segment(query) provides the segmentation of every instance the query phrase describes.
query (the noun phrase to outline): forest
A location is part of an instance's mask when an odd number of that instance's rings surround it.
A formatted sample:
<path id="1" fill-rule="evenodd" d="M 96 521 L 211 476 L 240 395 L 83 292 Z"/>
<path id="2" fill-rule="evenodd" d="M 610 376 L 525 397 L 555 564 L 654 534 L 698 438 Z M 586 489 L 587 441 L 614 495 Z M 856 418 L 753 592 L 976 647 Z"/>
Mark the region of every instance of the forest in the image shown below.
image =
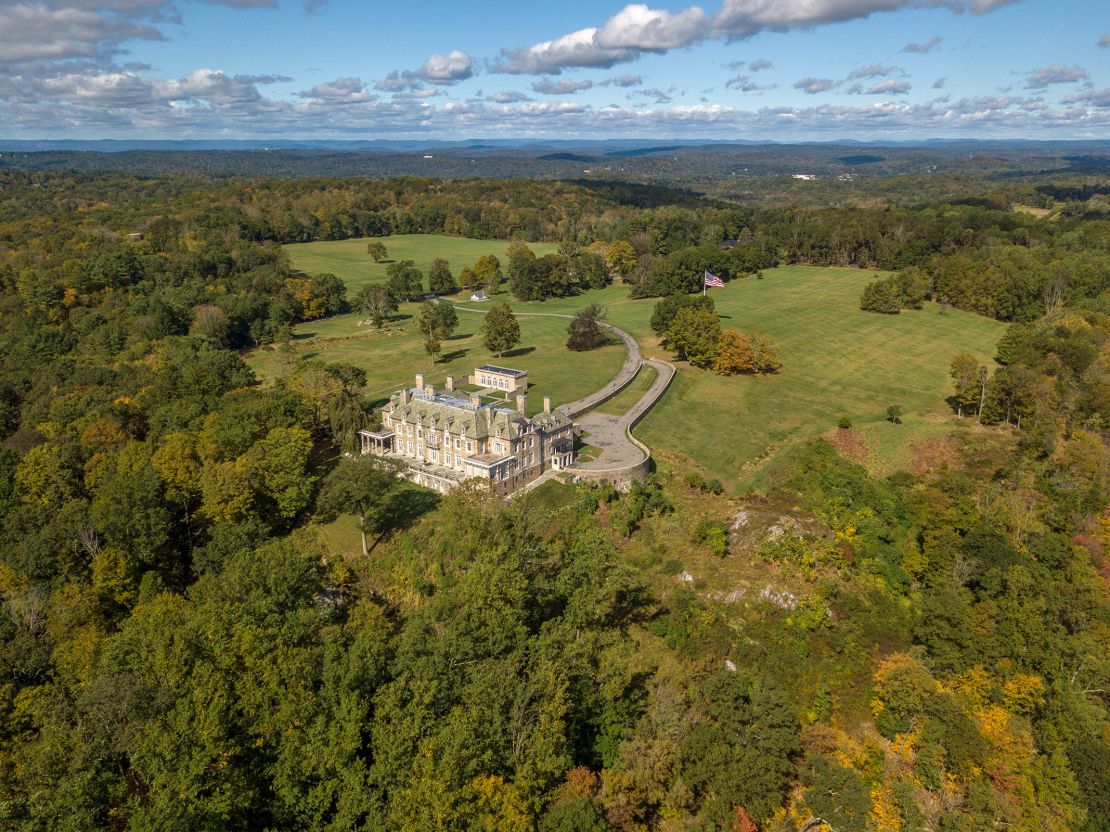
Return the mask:
<path id="1" fill-rule="evenodd" d="M 1031 184 L 975 179 L 978 195 L 873 205 L 745 204 L 647 183 L 484 179 L 345 179 L 5 168 L 0 181 L 0 822 L 16 830 L 443 830 L 841 832 L 1110 831 L 1110 233 L 1105 180 L 1081 176 Z M 826 439 L 814 440 L 776 465 L 763 488 L 740 494 L 692 473 L 662 468 L 630 490 L 552 483 L 505 505 L 470 487 L 441 496 L 401 483 L 375 459 L 345 456 L 376 399 L 359 367 L 307 357 L 264 386 L 242 358 L 246 349 L 289 342 L 294 324 L 333 315 L 358 302 L 336 276 L 294 271 L 282 243 L 429 233 L 515 241 L 503 287 L 524 301 L 591 291 L 613 281 L 660 302 L 660 332 L 709 270 L 729 282 L 784 263 L 887 269 L 895 276 L 864 292 L 859 314 L 906 314 L 926 300 L 1007 322 L 991 368 L 954 360 L 951 413 L 969 428 L 946 465 L 877 478 Z M 357 515 L 370 554 L 337 557 L 320 529 L 338 515 Z M 732 598 L 699 582 L 716 569 L 743 576 L 747 590 Z M 529 258 L 527 242 L 558 242 L 558 253 Z"/>

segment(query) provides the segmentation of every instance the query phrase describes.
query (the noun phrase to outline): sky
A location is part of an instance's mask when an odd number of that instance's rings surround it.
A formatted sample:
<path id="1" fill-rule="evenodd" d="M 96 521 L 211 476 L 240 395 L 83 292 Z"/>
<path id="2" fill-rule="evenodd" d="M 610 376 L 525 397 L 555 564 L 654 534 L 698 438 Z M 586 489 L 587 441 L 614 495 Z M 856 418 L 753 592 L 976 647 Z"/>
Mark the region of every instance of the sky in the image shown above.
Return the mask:
<path id="1" fill-rule="evenodd" d="M 373 0 L 0 0 L 0 137 L 10 139 L 183 138 L 301 139 L 638 138 L 784 140 L 972 138 L 1110 139 L 1110 3 L 1105 0 L 721 0 L 701 6 L 569 0 L 541 4 L 506 0 Z"/>

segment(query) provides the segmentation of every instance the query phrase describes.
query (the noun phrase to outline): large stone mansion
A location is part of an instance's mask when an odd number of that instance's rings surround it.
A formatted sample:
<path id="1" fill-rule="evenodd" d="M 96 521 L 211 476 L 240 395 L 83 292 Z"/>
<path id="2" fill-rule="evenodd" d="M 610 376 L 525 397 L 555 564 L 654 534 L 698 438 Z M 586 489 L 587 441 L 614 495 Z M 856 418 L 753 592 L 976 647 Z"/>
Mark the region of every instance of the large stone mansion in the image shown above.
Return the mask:
<path id="1" fill-rule="evenodd" d="M 474 479 L 486 482 L 494 493 L 505 497 L 548 471 L 565 469 L 574 462 L 574 425 L 567 416 L 551 409 L 550 399 L 545 396 L 543 411 L 529 418 L 526 413 L 526 395 L 516 394 L 516 409 L 493 403 L 483 403 L 478 393 L 467 395 L 455 392 L 453 379 L 448 377 L 446 390 L 438 391 L 417 374 L 415 387 L 395 392 L 382 411 L 382 429 L 359 431 L 361 453 L 374 453 L 403 462 L 405 476 L 413 482 L 445 493 L 465 480 Z M 519 378 L 525 374 L 505 368 L 479 367 L 471 379 L 481 378 L 492 370 L 503 378 Z"/>

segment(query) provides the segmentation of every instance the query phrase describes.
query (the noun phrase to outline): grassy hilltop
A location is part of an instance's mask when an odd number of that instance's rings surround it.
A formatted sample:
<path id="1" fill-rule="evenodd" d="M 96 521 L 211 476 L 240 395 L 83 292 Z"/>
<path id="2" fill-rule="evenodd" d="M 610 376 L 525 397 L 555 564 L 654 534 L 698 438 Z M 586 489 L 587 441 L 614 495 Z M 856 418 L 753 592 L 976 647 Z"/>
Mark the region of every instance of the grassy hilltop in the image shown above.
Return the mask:
<path id="1" fill-rule="evenodd" d="M 783 369 L 775 376 L 726 378 L 679 363 L 679 376 L 663 400 L 636 430 L 654 448 L 661 463 L 698 468 L 723 480 L 731 489 L 757 481 L 769 462 L 800 441 L 826 433 L 842 443 L 844 450 L 880 474 L 945 457 L 945 437 L 960 424 L 944 401 L 950 393 L 948 366 L 955 353 L 967 352 L 989 362 L 1004 324 L 956 310 L 942 314 L 936 305 L 890 317 L 861 312 L 857 303 L 862 287 L 878 273 L 869 270 L 791 266 L 766 271 L 763 279 L 745 278 L 712 291 L 724 327 L 773 335 L 782 350 Z M 357 364 L 368 370 L 368 390 L 385 395 L 422 371 L 433 384 L 450 374 L 460 377 L 478 363 L 494 360 L 477 337 L 481 317 L 460 311 L 459 335 L 445 345 L 445 362 L 432 365 L 415 330 L 416 305 L 406 305 L 395 324 L 380 333 L 359 324 L 359 315 L 348 315 L 298 326 L 295 348 L 300 355 Z M 566 350 L 564 320 L 521 317 L 522 346 L 499 361 L 529 371 L 533 385 L 529 406 L 534 412 L 545 394 L 558 403 L 582 396 L 615 374 L 624 354 L 616 344 L 585 355 Z M 636 336 L 648 356 L 667 357 L 649 325 L 655 299 L 630 300 L 626 287 L 617 285 L 576 297 L 537 303 L 520 303 L 506 293 L 496 297 L 523 312 L 573 312 L 594 301 L 606 306 L 611 321 Z M 349 281 L 357 266 L 363 278 L 384 274 L 384 264 L 370 264 L 363 240 L 290 245 L 296 264 L 307 271 L 332 271 Z M 443 255 L 456 267 L 487 252 L 501 253 L 505 244 L 425 235 L 384 238 L 391 256 L 415 259 L 419 266 Z M 275 349 L 255 351 L 249 361 L 262 377 L 273 377 L 288 359 Z M 898 403 L 905 411 L 904 424 L 896 426 L 885 421 L 887 406 Z M 835 429 L 841 415 L 852 419 L 851 433 Z M 622 409 L 634 399 L 630 394 L 607 409 Z M 458 306 L 485 309 L 489 304 L 462 303 Z"/>

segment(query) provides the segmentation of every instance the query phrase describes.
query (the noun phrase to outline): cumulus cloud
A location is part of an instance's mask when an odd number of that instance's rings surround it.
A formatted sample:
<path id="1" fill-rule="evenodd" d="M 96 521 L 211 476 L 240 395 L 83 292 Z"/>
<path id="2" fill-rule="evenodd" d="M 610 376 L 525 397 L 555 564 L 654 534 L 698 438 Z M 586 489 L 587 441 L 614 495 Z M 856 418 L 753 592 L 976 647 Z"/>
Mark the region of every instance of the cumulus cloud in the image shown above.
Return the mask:
<path id="1" fill-rule="evenodd" d="M 374 89 L 395 94 L 412 94 L 422 89 L 426 83 L 441 86 L 450 86 L 473 76 L 473 59 L 466 53 L 459 50 L 455 50 L 445 55 L 435 54 L 428 58 L 418 70 L 396 70 L 391 72 L 383 79 L 375 83 Z M 423 97 L 431 97 L 427 93 Z"/>
<path id="2" fill-rule="evenodd" d="M 665 91 L 658 88 L 652 88 L 630 92 L 627 97 L 631 100 L 638 98 L 646 99 L 658 104 L 669 104 L 673 100 L 672 96 L 675 91 L 675 86 Z"/>
<path id="3" fill-rule="evenodd" d="M 1054 64 L 1041 67 L 1033 71 L 1028 78 L 1025 86 L 1029 89 L 1043 89 L 1051 85 L 1072 83 L 1089 79 L 1089 74 L 1083 67 Z"/>
<path id="4" fill-rule="evenodd" d="M 555 81 L 546 78 L 531 84 L 532 91 L 548 95 L 567 95 L 592 88 L 594 85 L 592 81 L 587 79 L 576 82 L 566 79 Z"/>
<path id="5" fill-rule="evenodd" d="M 296 93 L 297 97 L 340 104 L 351 104 L 368 102 L 378 98 L 368 91 L 362 81 L 356 77 L 345 77 L 317 85 L 308 90 Z"/>
<path id="6" fill-rule="evenodd" d="M 748 38 L 765 31 L 783 32 L 868 17 L 873 14 L 923 6 L 945 8 L 957 13 L 984 14 L 1016 0 L 725 0 L 717 14 L 708 15 L 697 5 L 678 12 L 654 9 L 642 3 L 628 4 L 600 26 L 583 28 L 530 46 L 503 50 L 492 64 L 492 71 L 511 74 L 558 74 L 569 68 L 607 68 L 635 59 L 645 53 L 658 53 L 695 44 L 709 38 L 721 38 L 729 41 Z M 928 51 L 935 43 L 923 44 L 921 51 Z"/>
<path id="7" fill-rule="evenodd" d="M 1075 95 L 1068 96 L 1063 99 L 1064 103 L 1073 104 L 1084 104 L 1101 109 L 1110 109 L 1110 88 L 1105 88 L 1100 90 L 1088 90 Z"/>
<path id="8" fill-rule="evenodd" d="M 890 79 L 873 85 L 865 90 L 863 94 L 872 95 L 898 95 L 907 94 L 911 89 L 911 84 L 907 82 Z"/>
<path id="9" fill-rule="evenodd" d="M 577 67 L 607 68 L 632 59 L 645 52 L 662 52 L 692 44 L 702 39 L 706 33 L 707 17 L 699 7 L 695 6 L 676 14 L 663 10 L 654 10 L 643 4 L 629 4 L 599 27 L 584 28 L 558 38 L 523 48 L 502 50 L 500 57 L 494 63 L 492 71 L 511 74 L 559 74 L 564 68 Z"/>
<path id="10" fill-rule="evenodd" d="M 473 60 L 468 54 L 460 50 L 454 50 L 445 55 L 435 54 L 428 58 L 416 73 L 419 78 L 433 84 L 453 84 L 473 76 Z"/>
<path id="11" fill-rule="evenodd" d="M 1097 47 L 1104 48 L 1110 47 L 1110 34 L 1103 34 L 1097 43 Z"/>
<path id="12" fill-rule="evenodd" d="M 496 103 L 506 104 L 530 101 L 533 100 L 523 92 L 506 90 L 497 92 L 487 97 L 487 99 Z"/>
<path id="13" fill-rule="evenodd" d="M 833 89 L 840 83 L 827 78 L 822 78 L 806 77 L 794 83 L 793 87 L 802 91 L 809 95 L 813 95 Z"/>
<path id="14" fill-rule="evenodd" d="M 638 74 L 623 74 L 623 75 L 612 77 L 599 82 L 598 86 L 611 87 L 618 87 L 625 88 L 642 85 L 643 81 L 642 76 Z"/>
<path id="15" fill-rule="evenodd" d="M 162 40 L 165 36 L 151 24 L 163 9 L 164 3 L 138 5 L 115 12 L 82 7 L 78 4 L 57 7 L 26 3 L 1 3 L 0 8 L 0 63 L 24 63 L 38 61 L 61 61 L 75 59 L 107 60 L 121 51 L 125 42 L 135 40 Z"/>
<path id="16" fill-rule="evenodd" d="M 752 92 L 761 91 L 774 88 L 774 85 L 762 85 L 752 80 L 751 75 L 739 74 L 728 79 L 725 83 L 725 88 L 738 90 L 744 92 Z"/>
<path id="17" fill-rule="evenodd" d="M 926 41 L 921 43 L 913 42 L 908 43 L 902 48 L 901 52 L 906 53 L 911 53 L 922 54 L 931 52 L 934 48 L 940 44 L 942 39 L 938 36 L 933 36 Z"/>
<path id="18" fill-rule="evenodd" d="M 885 77 L 897 72 L 904 74 L 899 68 L 895 67 L 876 64 L 864 67 L 854 70 L 848 74 L 847 80 L 854 80 L 881 77 Z"/>

